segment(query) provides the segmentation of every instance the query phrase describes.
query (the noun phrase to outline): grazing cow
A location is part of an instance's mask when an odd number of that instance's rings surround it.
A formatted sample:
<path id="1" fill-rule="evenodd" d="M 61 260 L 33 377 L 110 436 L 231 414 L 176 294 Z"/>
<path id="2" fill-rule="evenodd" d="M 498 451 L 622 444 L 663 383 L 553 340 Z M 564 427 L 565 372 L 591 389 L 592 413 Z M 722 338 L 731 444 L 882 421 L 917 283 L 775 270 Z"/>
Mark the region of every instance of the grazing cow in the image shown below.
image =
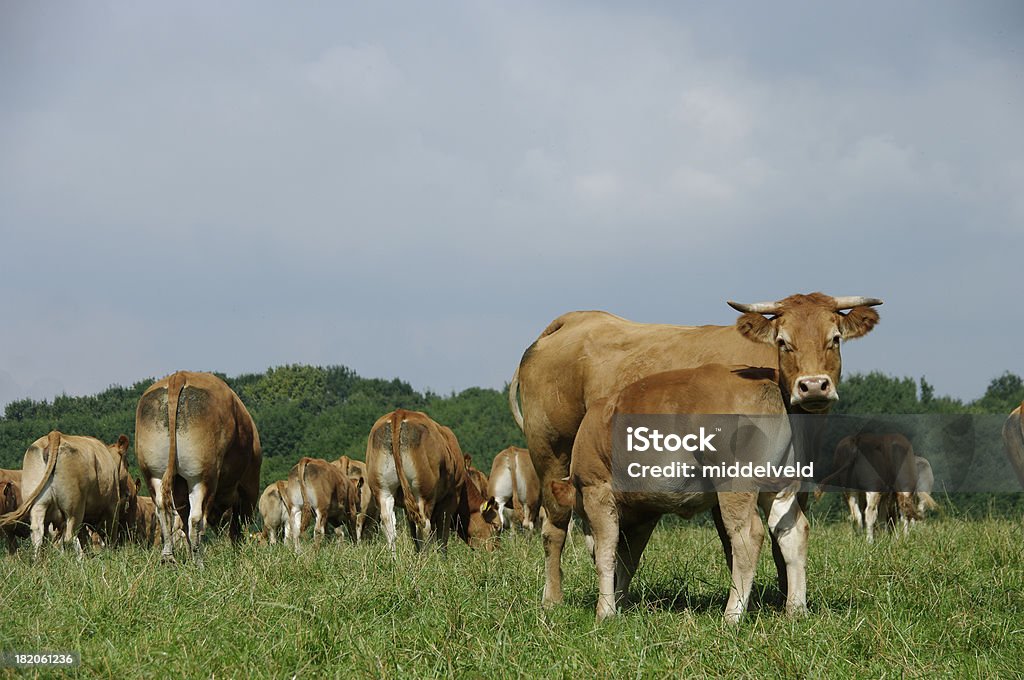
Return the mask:
<path id="1" fill-rule="evenodd" d="M 107 541 L 117 542 L 120 527 L 125 521 L 125 513 L 136 490 L 124 460 L 129 444 L 128 437 L 122 434 L 114 444 L 107 445 L 91 437 L 64 435 L 56 430 L 29 445 L 23 459 L 22 476 L 24 489 L 33 489 L 16 510 L 0 517 L 0 527 L 13 525 L 29 515 L 34 555 L 39 554 L 47 526 L 53 524 L 60 533 L 62 546 L 73 545 L 79 557 L 83 557 L 83 547 L 79 535 L 84 533 L 86 525 L 92 527 Z"/>
<path id="2" fill-rule="evenodd" d="M 378 419 L 368 435 L 366 455 L 367 475 L 370 488 L 380 507 L 381 518 L 389 548 L 394 554 L 397 535 L 395 507 L 396 502 L 404 506 L 408 526 L 418 552 L 429 542 L 437 541 L 445 552 L 451 526 L 455 526 L 457 534 L 473 548 L 481 544 L 486 546 L 499 525 L 496 508 L 481 498 L 475 484 L 468 483 L 465 461 L 454 433 L 448 428 L 440 425 L 421 412 L 399 409 Z"/>
<path id="3" fill-rule="evenodd" d="M 22 498 L 21 486 L 22 474 L 21 470 L 0 469 L 0 489 L 6 496 L 0 494 L 0 515 L 13 511 L 20 506 Z M 20 523 L 0 529 L 0 536 L 4 537 L 9 554 L 16 552 L 18 538 L 27 538 L 31 535 L 26 523 Z"/>
<path id="4" fill-rule="evenodd" d="M 860 433 L 845 437 L 838 443 L 834 456 L 834 471 L 821 482 L 821 486 L 831 484 L 843 487 L 843 495 L 855 525 L 866 532 L 868 542 L 873 542 L 875 525 L 881 515 L 883 527 L 894 527 L 900 521 L 906 534 L 910 522 L 919 519 L 917 507 L 920 499 L 914 499 L 918 486 L 918 463 L 911 442 L 900 433 L 886 434 Z"/>
<path id="5" fill-rule="evenodd" d="M 523 528 L 530 531 L 534 530 L 541 506 L 540 482 L 527 449 L 511 446 L 498 453 L 493 462 L 488 489 L 489 495 L 496 500 L 504 528 L 511 527 L 513 514 L 519 519 Z M 507 506 L 513 511 L 504 513 Z"/>
<path id="6" fill-rule="evenodd" d="M 301 514 L 304 508 L 312 513 L 314 522 L 314 544 L 319 545 L 324 537 L 328 520 L 336 526 L 345 526 L 352 540 L 356 540 L 355 525 L 358 499 L 356 484 L 344 471 L 340 461 L 329 462 L 325 460 L 303 457 L 291 470 L 288 477 L 286 495 L 290 513 L 290 534 L 295 550 L 299 552 L 299 540 L 301 533 Z"/>
<path id="7" fill-rule="evenodd" d="M 368 483 L 367 468 L 364 462 L 343 455 L 339 460 L 346 475 L 355 482 L 357 495 L 356 534 L 356 543 L 361 542 L 364 537 L 369 538 L 376 531 L 380 521 L 380 509 Z"/>
<path id="8" fill-rule="evenodd" d="M 1002 430 L 1005 452 L 1016 474 L 1021 485 L 1024 486 L 1024 416 L 1024 403 L 1012 411 L 1005 422 Z"/>
<path id="9" fill-rule="evenodd" d="M 136 542 L 147 547 L 157 547 L 161 540 L 156 505 L 151 497 L 143 496 L 138 496 L 136 501 L 137 505 L 132 524 L 132 533 Z"/>
<path id="10" fill-rule="evenodd" d="M 680 326 L 635 323 L 601 311 L 569 312 L 555 319 L 525 352 L 509 386 L 509 399 L 513 416 L 525 434 L 529 452 L 539 478 L 546 517 L 543 526 L 545 561 L 544 604 L 553 604 L 562 601 L 560 560 L 571 512 L 550 496 L 551 482 L 563 479 L 568 473 L 575 438 L 586 411 L 598 400 L 609 398 L 625 386 L 649 375 L 664 371 L 696 367 L 710 363 L 730 365 L 773 366 L 778 361 L 774 346 L 749 340 L 740 326 Z M 768 303 L 758 308 L 792 315 L 810 303 L 824 315 L 854 309 L 845 318 L 847 325 L 876 313 L 865 309 L 865 298 L 830 297 L 817 293 L 806 296 L 793 296 L 779 303 Z M 793 406 L 829 393 L 831 385 L 820 375 L 795 376 L 799 383 L 789 386 Z M 773 547 L 782 590 L 786 590 L 783 563 L 773 536 Z"/>
<path id="11" fill-rule="evenodd" d="M 19 506 L 17 485 L 12 480 L 2 480 L 0 483 L 0 515 L 15 512 Z M 17 543 L 17 539 L 15 535 L 16 526 L 10 526 L 0 529 L 0 535 L 3 535 L 7 545 L 8 553 L 12 554 L 16 551 Z"/>
<path id="12" fill-rule="evenodd" d="M 840 313 L 837 301 L 816 293 L 809 296 L 792 296 L 780 302 L 751 305 L 730 304 L 743 313 L 735 325 L 742 337 L 776 348 L 775 368 L 726 366 L 715 364 L 654 374 L 633 382 L 611 398 L 597 402 L 587 411 L 574 444 L 568 481 L 554 480 L 549 487 L 552 497 L 565 508 L 575 508 L 590 526 L 600 589 L 596 614 L 599 621 L 615 614 L 617 603 L 624 599 L 644 549 L 661 515 L 671 512 L 688 518 L 704 510 L 714 510 L 733 579 L 725 614 L 726 622 L 737 622 L 747 606 L 764 532 L 756 507 L 763 509 L 787 574 L 786 609 L 791 615 L 806 611 L 806 561 L 809 526 L 798 499 L 799 482 L 777 491 L 705 491 L 701 492 L 619 491 L 612 484 L 612 429 L 614 416 L 625 414 L 736 414 L 784 417 L 788 414 L 826 413 L 838 398 L 837 385 L 841 370 L 839 341 L 865 335 L 877 323 L 878 315 L 870 306 L 881 302 L 865 298 L 847 314 Z M 793 445 L 787 424 L 783 431 L 767 437 L 766 460 L 783 460 Z"/>
<path id="13" fill-rule="evenodd" d="M 162 536 L 162 560 L 174 563 L 173 541 L 174 515 L 179 515 L 185 528 L 192 556 L 200 560 L 200 546 L 207 522 L 229 521 L 229 535 L 234 543 L 242 538 L 242 525 L 251 519 L 260 495 L 259 480 L 262 457 L 258 431 L 248 411 L 228 385 L 212 374 L 179 371 L 155 383 L 141 396 L 136 413 L 136 447 L 138 462 L 157 507 Z"/>
<path id="14" fill-rule="evenodd" d="M 931 494 L 934 487 L 934 474 L 930 462 L 923 457 L 915 455 L 915 461 L 917 472 L 916 488 L 913 495 L 918 516 L 917 518 L 910 518 L 911 524 L 915 523 L 918 519 L 923 520 L 928 510 L 934 511 L 939 508 Z"/>

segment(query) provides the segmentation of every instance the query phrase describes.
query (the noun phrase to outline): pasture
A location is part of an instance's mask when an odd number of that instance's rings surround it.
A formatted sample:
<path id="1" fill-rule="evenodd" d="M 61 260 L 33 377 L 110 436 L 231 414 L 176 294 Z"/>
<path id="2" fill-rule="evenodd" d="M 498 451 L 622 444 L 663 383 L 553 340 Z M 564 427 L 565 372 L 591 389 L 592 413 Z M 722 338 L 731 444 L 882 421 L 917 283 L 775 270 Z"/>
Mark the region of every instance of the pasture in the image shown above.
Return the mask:
<path id="1" fill-rule="evenodd" d="M 594 627 L 595 576 L 580 533 L 575 530 L 564 559 L 566 602 L 550 611 L 540 607 L 542 552 L 540 536 L 506 535 L 499 551 L 475 552 L 453 540 L 447 558 L 435 553 L 416 555 L 403 535 L 395 562 L 380 539 L 364 547 L 329 539 L 318 552 L 308 545 L 298 557 L 289 548 L 245 543 L 236 550 L 221 536 L 207 542 L 205 565 L 161 566 L 158 551 L 132 546 L 92 553 L 83 563 L 52 548 L 34 563 L 28 550 L 0 559 L 0 649 L 82 652 L 78 675 L 112 677 L 510 677 L 663 677 L 727 675 L 745 677 L 1019 677 L 1024 667 L 1024 522 L 1002 519 L 971 520 L 947 515 L 915 528 L 908 540 L 884 536 L 872 547 L 847 524 L 813 522 L 808 567 L 810 615 L 792 621 L 782 613 L 767 541 L 763 550 L 751 612 L 735 630 L 721 623 L 729 579 L 713 527 L 678 521 L 665 522 L 655 533 L 632 589 L 637 604 L 603 626 Z"/>

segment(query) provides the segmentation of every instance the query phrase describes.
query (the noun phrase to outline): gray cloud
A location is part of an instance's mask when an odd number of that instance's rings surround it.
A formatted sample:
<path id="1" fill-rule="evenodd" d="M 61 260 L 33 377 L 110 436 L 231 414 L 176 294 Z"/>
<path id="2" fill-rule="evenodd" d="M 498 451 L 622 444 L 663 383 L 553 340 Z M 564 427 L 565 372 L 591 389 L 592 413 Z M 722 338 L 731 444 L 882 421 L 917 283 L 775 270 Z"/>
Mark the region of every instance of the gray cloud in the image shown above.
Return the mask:
<path id="1" fill-rule="evenodd" d="M 813 290 L 885 297 L 882 327 L 847 350 L 847 368 L 927 376 L 941 391 L 971 398 L 1005 368 L 1020 372 L 1019 255 L 1024 245 L 1024 92 L 1019 88 L 1021 11 L 1010 4 L 909 3 L 828 7 L 813 3 L 729 5 L 650 3 L 637 5 L 549 4 L 283 8 L 270 4 L 81 4 L 52 8 L 15 4 L 0 29 L 0 237 L 6 256 L 0 280 L 7 295 L 0 400 L 58 392 L 85 393 L 186 367 L 238 373 L 286 362 L 344 363 L 367 375 L 398 376 L 437 391 L 504 382 L 524 349 L 553 317 L 570 309 L 601 308 L 645 322 L 729 323 L 725 298 L 760 299 Z"/>

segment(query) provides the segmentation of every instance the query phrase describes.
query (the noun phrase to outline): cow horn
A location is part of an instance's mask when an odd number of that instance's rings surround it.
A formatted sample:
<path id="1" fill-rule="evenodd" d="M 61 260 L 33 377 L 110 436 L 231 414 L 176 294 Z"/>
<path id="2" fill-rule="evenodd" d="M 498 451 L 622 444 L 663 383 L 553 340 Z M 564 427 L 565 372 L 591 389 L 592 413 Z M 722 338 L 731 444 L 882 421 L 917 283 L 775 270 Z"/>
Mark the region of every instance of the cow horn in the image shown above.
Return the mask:
<path id="1" fill-rule="evenodd" d="M 778 302 L 764 302 L 748 304 L 733 302 L 735 301 L 727 301 L 727 304 L 736 310 L 745 313 L 778 314 L 781 307 Z"/>
<path id="2" fill-rule="evenodd" d="M 842 297 L 833 297 L 836 311 L 849 309 L 860 306 L 874 306 L 884 304 L 881 299 L 859 296 L 846 296 Z"/>

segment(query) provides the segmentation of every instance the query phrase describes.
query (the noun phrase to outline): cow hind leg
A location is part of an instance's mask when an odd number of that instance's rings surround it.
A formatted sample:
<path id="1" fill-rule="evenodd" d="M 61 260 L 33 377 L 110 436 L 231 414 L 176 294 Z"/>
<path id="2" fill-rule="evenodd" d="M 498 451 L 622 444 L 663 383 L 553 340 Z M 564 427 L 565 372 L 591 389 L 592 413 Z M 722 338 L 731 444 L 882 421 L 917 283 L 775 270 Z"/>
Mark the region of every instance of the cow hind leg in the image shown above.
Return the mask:
<path id="1" fill-rule="evenodd" d="M 291 510 L 289 526 L 291 527 L 285 530 L 291 540 L 296 554 L 300 553 L 300 542 L 302 522 L 303 507 L 299 505 L 295 505 Z"/>
<path id="2" fill-rule="evenodd" d="M 638 568 L 642 554 L 652 534 L 660 519 L 658 519 L 629 527 L 623 527 L 620 532 L 617 549 L 615 579 L 616 599 L 619 606 L 624 606 L 629 598 L 629 589 L 633 578 Z"/>
<path id="3" fill-rule="evenodd" d="M 206 486 L 203 482 L 197 482 L 192 487 L 189 493 L 189 511 L 187 525 L 187 536 L 193 558 L 200 564 L 202 564 L 201 543 L 205 529 L 205 517 L 210 498 Z"/>
<path id="4" fill-rule="evenodd" d="M 545 582 L 542 601 L 545 606 L 551 606 L 561 603 L 563 599 L 561 563 L 561 558 L 565 543 L 571 517 L 571 510 L 560 506 L 549 491 L 544 493 L 544 500 L 546 515 L 542 528 L 542 534 L 545 559 Z M 545 478 L 545 489 L 549 488 L 550 482 L 561 478 L 557 474 Z"/>
<path id="5" fill-rule="evenodd" d="M 161 561 L 172 564 L 176 562 L 173 551 L 174 545 L 175 519 L 175 512 L 165 509 L 162 482 L 161 478 L 150 478 L 149 483 L 152 490 L 156 516 L 161 532 L 162 541 L 161 556 Z"/>
<path id="6" fill-rule="evenodd" d="M 378 499 L 378 504 L 381 511 L 381 521 L 383 525 L 386 541 L 389 549 L 393 556 L 396 551 L 397 529 L 397 522 L 395 510 L 395 499 L 393 495 L 386 493 L 381 493 Z"/>
<path id="7" fill-rule="evenodd" d="M 874 542 L 874 530 L 878 515 L 879 505 L 882 499 L 882 493 L 870 491 L 865 493 L 866 503 L 864 513 L 864 521 L 867 540 L 870 544 Z"/>
<path id="8" fill-rule="evenodd" d="M 38 559 L 46 533 L 46 523 L 47 507 L 42 504 L 33 505 L 30 515 L 31 539 L 33 550 L 33 556 Z"/>
<path id="9" fill-rule="evenodd" d="M 84 550 L 78 534 L 85 533 L 83 525 L 84 508 L 75 514 L 69 514 L 66 519 L 62 537 L 62 548 L 66 548 L 70 544 L 74 549 L 79 560 L 84 559 Z"/>

